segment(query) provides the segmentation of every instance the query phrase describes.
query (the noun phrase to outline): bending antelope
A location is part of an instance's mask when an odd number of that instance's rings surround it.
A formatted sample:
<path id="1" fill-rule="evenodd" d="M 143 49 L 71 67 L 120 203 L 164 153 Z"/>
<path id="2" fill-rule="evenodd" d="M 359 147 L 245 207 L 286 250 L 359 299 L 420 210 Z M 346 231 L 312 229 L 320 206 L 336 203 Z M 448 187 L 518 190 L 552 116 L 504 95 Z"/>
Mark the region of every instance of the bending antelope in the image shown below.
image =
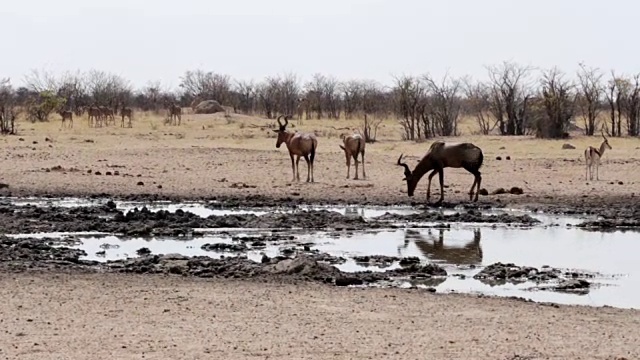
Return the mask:
<path id="1" fill-rule="evenodd" d="M 587 147 L 584 152 L 586 165 L 586 178 L 589 180 L 593 180 L 593 167 L 595 167 L 596 173 L 596 180 L 599 180 L 598 173 L 599 166 L 600 164 L 600 160 L 604 154 L 606 149 L 612 149 L 612 148 L 607 139 L 601 131 L 601 134 L 604 140 L 601 144 L 599 150 L 591 146 Z"/>
<path id="2" fill-rule="evenodd" d="M 71 111 L 67 110 L 60 110 L 59 113 L 61 115 L 62 119 L 62 126 L 64 129 L 65 124 L 65 121 L 68 119 L 70 122 L 70 127 L 73 127 L 73 114 Z"/>
<path id="3" fill-rule="evenodd" d="M 314 133 L 305 133 L 297 132 L 293 133 L 286 131 L 286 127 L 288 124 L 288 116 L 284 116 L 285 121 L 284 125 L 280 122 L 281 114 L 277 119 L 280 128 L 272 130 L 278 134 L 276 145 L 276 148 L 280 148 L 282 143 L 286 144 L 291 160 L 293 175 L 292 181 L 300 181 L 299 172 L 299 165 L 300 157 L 304 157 L 305 161 L 307 162 L 308 168 L 307 182 L 314 182 L 313 171 L 313 167 L 317 146 L 317 139 Z M 298 156 L 296 161 L 294 164 L 294 155 Z"/>
<path id="4" fill-rule="evenodd" d="M 427 202 L 430 198 L 430 192 L 431 180 L 436 173 L 439 173 L 440 191 L 441 195 L 436 205 L 441 204 L 444 198 L 443 182 L 444 168 L 463 168 L 474 175 L 474 181 L 469 193 L 470 201 L 473 197 L 474 187 L 477 183 L 474 202 L 478 200 L 478 192 L 480 188 L 482 178 L 479 170 L 483 163 L 483 153 L 481 149 L 472 143 L 446 143 L 442 141 L 437 141 L 432 144 L 427 153 L 416 166 L 412 172 L 406 163 L 401 163 L 402 153 L 398 159 L 397 165 L 404 167 L 404 179 L 407 183 L 408 196 L 412 197 L 419 180 L 429 171 L 433 169 L 428 179 Z"/>
<path id="5" fill-rule="evenodd" d="M 359 132 L 348 135 L 344 134 L 341 135 L 344 145 L 338 145 L 344 151 L 346 159 L 347 171 L 347 179 L 349 179 L 350 173 L 350 161 L 353 156 L 355 163 L 355 175 L 354 180 L 358 180 L 358 163 L 359 165 L 358 157 L 361 153 L 362 163 L 362 172 L 363 178 L 366 178 L 365 163 L 365 140 Z"/>
<path id="6" fill-rule="evenodd" d="M 124 106 L 122 106 L 121 109 L 121 127 L 124 127 L 125 125 L 125 117 L 128 117 L 128 127 L 132 127 L 132 116 L 133 112 L 132 109 Z"/>

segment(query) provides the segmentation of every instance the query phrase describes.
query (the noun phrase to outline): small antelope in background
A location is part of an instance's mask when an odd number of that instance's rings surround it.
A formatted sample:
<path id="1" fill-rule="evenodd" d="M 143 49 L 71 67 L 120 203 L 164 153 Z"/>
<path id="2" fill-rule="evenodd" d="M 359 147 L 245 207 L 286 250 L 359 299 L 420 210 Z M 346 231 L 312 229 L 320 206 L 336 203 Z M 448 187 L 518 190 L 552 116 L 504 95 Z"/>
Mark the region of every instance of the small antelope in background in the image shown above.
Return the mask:
<path id="1" fill-rule="evenodd" d="M 303 157 L 307 163 L 308 167 L 307 182 L 314 182 L 313 172 L 315 156 L 318 142 L 315 134 L 298 132 L 292 133 L 286 130 L 286 126 L 288 125 L 288 116 L 284 116 L 285 123 L 283 125 L 280 121 L 281 115 L 276 119 L 279 125 L 279 129 L 273 129 L 278 135 L 276 143 L 276 148 L 280 148 L 282 143 L 286 144 L 291 160 L 293 175 L 292 181 L 300 181 L 299 172 L 299 165 L 300 157 Z M 298 157 L 294 164 L 294 155 Z"/>
<path id="2" fill-rule="evenodd" d="M 351 134 L 341 134 L 340 138 L 342 139 L 344 144 L 339 146 L 345 153 L 347 169 L 347 179 L 349 179 L 350 173 L 350 161 L 353 156 L 355 163 L 355 173 L 354 180 L 358 180 L 358 163 L 359 165 L 358 157 L 361 153 L 362 163 L 362 174 L 363 178 L 366 178 L 365 163 L 365 139 L 359 132 L 355 132 Z"/>
<path id="3" fill-rule="evenodd" d="M 176 123 L 175 119 L 179 120 L 177 122 L 179 126 L 181 123 L 182 107 L 178 106 L 173 102 L 172 103 L 168 103 L 166 104 L 168 109 L 169 115 L 170 116 L 169 120 L 174 126 Z"/>
<path id="4" fill-rule="evenodd" d="M 129 118 L 128 119 L 128 127 L 132 127 L 132 117 L 133 113 L 132 109 L 123 105 L 122 107 L 121 105 L 121 127 L 125 127 L 125 117 Z"/>
<path id="5" fill-rule="evenodd" d="M 405 168 L 404 173 L 405 177 L 403 180 L 407 182 L 408 196 L 412 197 L 419 181 L 428 171 L 433 170 L 428 178 L 427 202 L 430 198 L 430 189 L 432 177 L 437 173 L 439 174 L 440 190 L 440 198 L 436 205 L 441 204 L 444 198 L 443 182 L 444 168 L 463 168 L 474 175 L 474 181 L 470 190 L 469 195 L 472 201 L 475 187 L 477 183 L 474 202 L 478 200 L 478 192 L 480 188 L 482 178 L 479 170 L 483 163 L 483 152 L 479 147 L 471 143 L 448 143 L 441 141 L 436 141 L 430 147 L 428 151 L 416 166 L 412 172 L 406 163 L 401 163 L 402 153 L 398 159 L 397 165 Z"/>
<path id="6" fill-rule="evenodd" d="M 70 127 L 73 127 L 73 114 L 71 111 L 67 110 L 60 110 L 59 113 L 61 115 L 62 119 L 62 126 L 64 129 L 65 125 L 65 121 L 68 119 L 70 123 Z"/>
<path id="7" fill-rule="evenodd" d="M 598 173 L 599 166 L 600 164 L 600 160 L 604 154 L 606 149 L 613 149 L 601 130 L 601 134 L 604 140 L 600 145 L 599 150 L 591 146 L 587 147 L 584 152 L 586 165 L 586 176 L 587 180 L 593 180 L 593 169 L 595 166 L 596 174 L 596 180 L 599 180 Z"/>
<path id="8" fill-rule="evenodd" d="M 98 125 L 101 121 L 101 113 L 100 109 L 96 106 L 92 105 L 87 108 L 89 125 L 90 127 L 94 126 L 98 126 Z"/>

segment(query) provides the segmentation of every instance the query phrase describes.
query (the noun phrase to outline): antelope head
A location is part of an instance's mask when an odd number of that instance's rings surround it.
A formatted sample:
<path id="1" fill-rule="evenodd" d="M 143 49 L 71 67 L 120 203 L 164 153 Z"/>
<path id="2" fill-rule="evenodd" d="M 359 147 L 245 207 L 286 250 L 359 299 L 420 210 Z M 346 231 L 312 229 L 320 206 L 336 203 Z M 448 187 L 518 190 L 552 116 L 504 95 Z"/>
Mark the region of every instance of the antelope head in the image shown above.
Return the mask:
<path id="1" fill-rule="evenodd" d="M 411 197 L 413 196 L 415 190 L 416 184 L 413 180 L 413 175 L 409 167 L 406 163 L 402 162 L 401 162 L 403 155 L 404 154 L 401 154 L 397 161 L 397 165 L 400 166 L 404 167 L 404 176 L 405 176 L 402 180 L 407 182 L 407 186 L 408 196 Z"/>
<path id="2" fill-rule="evenodd" d="M 604 140 L 603 144 L 609 149 L 611 150 L 612 148 L 608 141 L 608 140 L 605 136 L 602 130 L 601 129 L 601 134 Z"/>
<path id="3" fill-rule="evenodd" d="M 288 121 L 287 116 L 279 115 L 281 116 L 278 116 L 277 120 L 279 127 L 277 130 L 273 129 L 274 132 L 278 133 L 278 136 L 276 144 L 276 148 L 280 148 L 281 144 L 286 141 L 287 138 L 286 127 L 288 125 Z M 285 122 L 283 125 L 280 121 L 280 117 L 284 117 Z"/>

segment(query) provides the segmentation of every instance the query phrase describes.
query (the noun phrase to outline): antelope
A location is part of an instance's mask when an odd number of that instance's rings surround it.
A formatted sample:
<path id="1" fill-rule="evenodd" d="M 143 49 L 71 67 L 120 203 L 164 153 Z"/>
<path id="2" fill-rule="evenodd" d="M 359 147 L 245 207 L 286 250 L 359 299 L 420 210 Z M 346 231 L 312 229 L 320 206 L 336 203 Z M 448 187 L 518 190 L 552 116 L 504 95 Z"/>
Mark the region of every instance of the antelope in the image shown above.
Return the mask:
<path id="1" fill-rule="evenodd" d="M 114 110 L 108 107 L 99 107 L 103 120 L 104 118 L 105 125 L 107 125 L 108 127 L 109 120 L 110 118 L 113 122 L 115 126 Z"/>
<path id="2" fill-rule="evenodd" d="M 297 110 L 298 123 L 301 124 L 303 119 L 302 119 L 304 112 L 305 109 L 307 105 L 307 101 L 306 98 L 298 98 L 297 102 L 298 104 L 297 105 L 296 112 Z"/>
<path id="3" fill-rule="evenodd" d="M 358 163 L 359 165 L 358 157 L 361 153 L 362 161 L 362 170 L 363 178 L 366 178 L 365 163 L 364 154 L 365 156 L 365 140 L 363 136 L 358 132 L 347 135 L 348 134 L 341 134 L 340 138 L 342 139 L 344 144 L 338 146 L 345 152 L 347 171 L 347 179 L 349 179 L 350 173 L 350 161 L 353 156 L 355 163 L 355 175 L 354 180 L 358 180 Z"/>
<path id="4" fill-rule="evenodd" d="M 128 117 L 128 127 L 132 127 L 132 118 L 133 112 L 131 108 L 125 107 L 124 105 L 122 106 L 121 107 L 121 119 L 122 119 L 121 123 L 121 127 L 124 127 L 125 125 L 125 117 Z"/>
<path id="5" fill-rule="evenodd" d="M 596 180 L 599 180 L 598 171 L 601 159 L 606 149 L 612 149 L 612 148 L 608 141 L 603 132 L 600 132 L 604 140 L 598 149 L 589 145 L 584 151 L 586 166 L 586 176 L 587 180 L 593 180 L 593 166 L 596 170 Z"/>
<path id="6" fill-rule="evenodd" d="M 435 205 L 441 204 L 444 198 L 443 179 L 444 181 L 444 168 L 463 168 L 474 175 L 474 181 L 469 193 L 471 202 L 474 192 L 474 187 L 477 183 L 474 202 L 478 200 L 478 192 L 480 188 L 482 178 L 479 170 L 483 163 L 483 153 L 481 149 L 472 143 L 448 143 L 441 141 L 436 141 L 430 147 L 425 155 L 411 172 L 407 164 L 401 162 L 403 154 L 398 158 L 397 165 L 404 167 L 404 179 L 407 183 L 408 196 L 412 197 L 419 181 L 428 171 L 433 170 L 428 178 L 427 201 L 430 201 L 430 191 L 431 181 L 434 175 L 438 172 L 440 185 L 440 198 Z"/>
<path id="7" fill-rule="evenodd" d="M 315 134 L 298 132 L 292 133 L 286 130 L 286 126 L 288 125 L 288 116 L 284 116 L 285 124 L 280 123 L 280 119 L 284 115 L 280 115 L 277 119 L 279 125 L 279 129 L 273 129 L 278 135 L 276 143 L 276 148 L 280 148 L 282 143 L 286 144 L 291 160 L 293 175 L 292 181 L 300 181 L 299 172 L 299 165 L 300 157 L 304 157 L 308 167 L 307 182 L 314 182 L 313 171 L 313 165 L 317 147 L 317 139 Z M 294 164 L 294 155 L 298 156 L 296 161 Z"/>
<path id="8" fill-rule="evenodd" d="M 175 123 L 175 119 L 178 119 L 178 125 L 182 124 L 181 123 L 182 108 L 178 106 L 173 102 L 172 103 L 168 103 L 166 104 L 168 108 L 170 118 L 169 121 L 172 121 L 174 125 Z"/>
<path id="9" fill-rule="evenodd" d="M 96 106 L 92 105 L 87 108 L 89 125 L 91 128 L 95 120 L 95 126 L 99 125 L 98 124 L 101 120 L 101 112 L 99 108 Z"/>
<path id="10" fill-rule="evenodd" d="M 67 110 L 60 110 L 59 113 L 61 115 L 62 119 L 62 126 L 64 129 L 65 124 L 65 121 L 68 119 L 70 122 L 70 127 L 73 127 L 73 114 L 71 111 Z"/>

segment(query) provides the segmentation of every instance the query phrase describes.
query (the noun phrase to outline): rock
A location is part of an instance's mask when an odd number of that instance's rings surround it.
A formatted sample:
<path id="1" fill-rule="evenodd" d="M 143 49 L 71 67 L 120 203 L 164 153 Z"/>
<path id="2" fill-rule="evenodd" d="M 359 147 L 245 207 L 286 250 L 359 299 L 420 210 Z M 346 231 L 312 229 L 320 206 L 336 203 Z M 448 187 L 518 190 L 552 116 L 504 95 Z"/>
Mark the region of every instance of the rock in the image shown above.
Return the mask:
<path id="1" fill-rule="evenodd" d="M 499 188 L 495 190 L 490 194 L 492 195 L 496 195 L 505 194 L 508 192 L 503 188 Z"/>
<path id="2" fill-rule="evenodd" d="M 489 194 L 488 190 L 485 188 L 481 188 L 478 192 L 478 194 L 484 196 L 488 196 Z"/>
<path id="3" fill-rule="evenodd" d="M 575 146 L 568 143 L 566 143 L 562 145 L 562 149 L 576 149 L 576 147 Z"/>
<path id="4" fill-rule="evenodd" d="M 522 195 L 523 193 L 523 189 L 519 187 L 512 187 L 509 192 L 510 194 L 517 195 Z"/>
<path id="5" fill-rule="evenodd" d="M 499 161 L 503 159 L 502 158 L 501 156 L 497 156 L 496 159 L 497 160 Z"/>
<path id="6" fill-rule="evenodd" d="M 212 114 L 220 112 L 225 112 L 224 108 L 218 101 L 214 100 L 206 100 L 199 103 L 194 110 L 195 115 L 196 114 Z"/>
<path id="7" fill-rule="evenodd" d="M 141 256 L 146 255 L 152 254 L 150 249 L 146 247 L 141 247 L 143 248 L 140 248 L 136 251 L 137 255 Z"/>
<path id="8" fill-rule="evenodd" d="M 203 245 L 202 244 L 201 249 L 206 251 L 227 252 L 243 252 L 248 251 L 248 247 L 243 243 L 237 244 L 219 243 L 215 243 L 211 244 L 207 243 Z"/>

